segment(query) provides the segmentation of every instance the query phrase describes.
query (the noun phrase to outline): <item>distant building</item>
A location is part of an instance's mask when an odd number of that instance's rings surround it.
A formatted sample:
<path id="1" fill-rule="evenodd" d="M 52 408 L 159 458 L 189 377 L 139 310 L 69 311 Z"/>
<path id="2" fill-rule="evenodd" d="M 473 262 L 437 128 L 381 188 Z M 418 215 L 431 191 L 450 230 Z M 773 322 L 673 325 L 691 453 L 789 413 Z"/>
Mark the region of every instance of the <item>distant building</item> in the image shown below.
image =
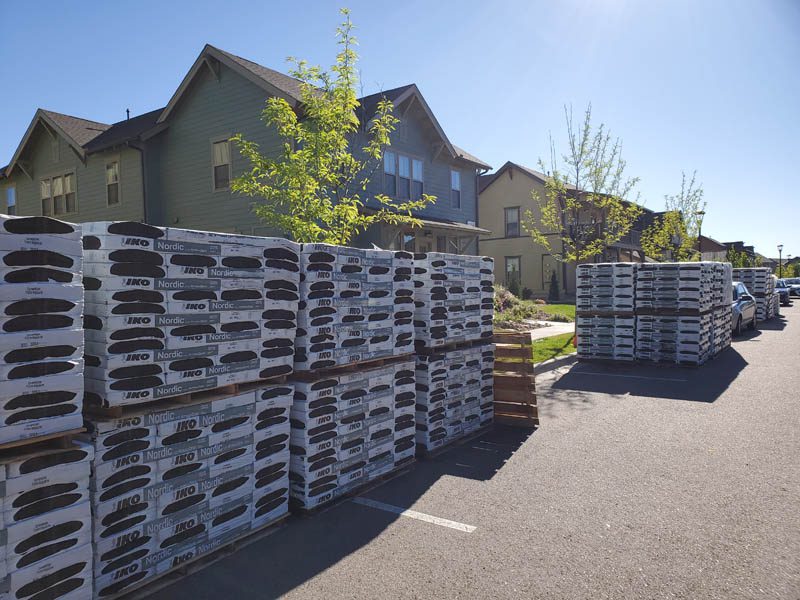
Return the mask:
<path id="1" fill-rule="evenodd" d="M 703 261 L 718 261 L 722 262 L 726 260 L 727 251 L 728 249 L 726 245 L 712 238 L 706 236 L 700 235 L 697 242 L 697 246 Z"/>

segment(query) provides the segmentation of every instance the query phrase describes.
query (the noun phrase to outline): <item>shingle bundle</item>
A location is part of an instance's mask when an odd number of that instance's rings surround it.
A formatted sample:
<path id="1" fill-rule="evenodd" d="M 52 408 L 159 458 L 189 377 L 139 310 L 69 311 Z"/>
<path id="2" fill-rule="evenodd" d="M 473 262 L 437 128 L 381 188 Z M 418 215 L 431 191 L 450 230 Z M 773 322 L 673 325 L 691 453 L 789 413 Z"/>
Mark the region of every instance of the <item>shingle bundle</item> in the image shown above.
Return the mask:
<path id="1" fill-rule="evenodd" d="M 134 222 L 101 222 L 84 224 L 84 262 L 86 293 L 86 400 L 98 406 L 118 406 L 140 403 L 206 389 L 287 374 L 292 371 L 299 285 L 299 246 L 286 240 L 155 227 Z"/>
<path id="2" fill-rule="evenodd" d="M 488 344 L 469 348 L 416 355 L 416 444 L 421 451 L 428 452 L 444 446 L 492 421 L 494 401 L 493 374 L 494 368 L 494 345 Z"/>
<path id="3" fill-rule="evenodd" d="M 294 382 L 295 394 L 291 412 L 291 449 L 290 486 L 292 502 L 304 509 L 312 509 L 361 486 L 367 482 L 391 471 L 408 461 L 414 454 L 413 436 L 414 410 L 414 363 L 412 358 L 374 368 Z"/>
<path id="4" fill-rule="evenodd" d="M 762 321 L 769 320 L 775 316 L 773 295 L 775 294 L 775 285 L 776 279 L 769 268 L 737 268 L 733 270 L 733 279 L 744 284 L 756 300 L 757 310 L 757 320 Z"/>
<path id="5" fill-rule="evenodd" d="M 634 299 L 637 265 L 633 263 L 598 263 L 578 265 L 576 272 L 576 329 L 578 338 L 577 351 L 579 357 L 612 360 L 633 360 L 635 337 Z"/>
<path id="6" fill-rule="evenodd" d="M 205 554 L 288 511 L 288 420 L 293 388 L 277 385 L 193 404 L 170 403 L 155 411 L 132 412 L 119 419 L 94 420 L 89 438 L 96 452 L 92 465 L 91 494 L 94 523 L 93 547 L 96 598 L 110 597 L 169 570 L 188 559 Z"/>
<path id="7" fill-rule="evenodd" d="M 460 342 L 491 338 L 493 330 L 494 263 L 490 257 L 466 256 L 441 253 L 417 253 L 414 257 L 414 292 L 415 308 L 414 317 L 415 343 L 418 348 L 429 349 Z"/>
<path id="8" fill-rule="evenodd" d="M 300 255 L 301 275 L 295 369 L 299 371 L 310 371 L 363 362 L 380 358 L 413 353 L 413 306 L 412 257 L 411 253 L 361 249 L 323 244 L 303 244 Z"/>
<path id="9" fill-rule="evenodd" d="M 730 344 L 730 321 L 731 269 L 729 264 L 710 262 L 691 263 L 650 263 L 641 265 L 638 270 L 636 284 L 636 358 L 641 360 L 674 362 L 682 364 L 701 365 Z"/>
<path id="10" fill-rule="evenodd" d="M 82 324 L 84 293 L 82 284 L 81 231 L 79 226 L 44 217 L 10 217 L 0 214 L 0 382 L 0 444 L 79 428 L 82 424 L 83 374 L 83 333 Z"/>
<path id="11" fill-rule="evenodd" d="M 63 449 L 36 449 L 4 460 L 0 465 L 0 501 L 2 505 L 0 537 L 0 598 L 27 600 L 46 599 L 81 600 L 92 597 L 92 524 L 89 497 L 89 482 L 92 447 L 82 444 L 71 444 Z"/>

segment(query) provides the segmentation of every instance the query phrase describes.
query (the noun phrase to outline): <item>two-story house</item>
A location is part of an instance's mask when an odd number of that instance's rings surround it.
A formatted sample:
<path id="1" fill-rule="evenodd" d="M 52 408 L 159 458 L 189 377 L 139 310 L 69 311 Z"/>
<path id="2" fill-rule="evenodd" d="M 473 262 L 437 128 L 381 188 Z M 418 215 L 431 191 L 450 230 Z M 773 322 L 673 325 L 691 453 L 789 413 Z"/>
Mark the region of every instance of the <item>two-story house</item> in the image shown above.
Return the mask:
<path id="1" fill-rule="evenodd" d="M 230 182 L 249 166 L 229 138 L 238 133 L 259 144 L 261 151 L 278 153 L 283 140 L 259 119 L 268 97 L 280 97 L 299 110 L 301 102 L 301 85 L 298 80 L 206 44 L 165 107 L 111 125 L 38 109 L 8 165 L 0 171 L 0 209 L 12 214 L 49 215 L 74 222 L 127 219 L 166 226 L 252 234 L 273 234 L 252 213 L 253 199 L 232 193 Z M 415 198 L 424 193 L 437 196 L 437 201 L 416 215 L 424 225 L 418 229 L 377 226 L 359 237 L 357 243 L 367 246 L 476 253 L 478 235 L 487 231 L 477 227 L 477 188 L 479 175 L 489 170 L 489 165 L 451 144 L 417 86 L 413 84 L 361 98 L 360 117 L 367 123 L 382 95 L 393 102 L 400 122 L 382 163 L 373 176 L 367 194 L 385 193 L 398 199 Z M 359 134 L 353 141 L 353 148 L 360 148 L 364 141 Z"/>
<path id="2" fill-rule="evenodd" d="M 481 227 L 489 230 L 490 234 L 482 234 L 479 243 L 479 253 L 494 257 L 497 282 L 507 285 L 516 277 L 522 290 L 528 288 L 533 297 L 548 297 L 551 277 L 555 271 L 561 292 L 568 296 L 574 295 L 575 285 L 575 265 L 559 262 L 530 236 L 523 228 L 523 222 L 529 210 L 535 217 L 540 215 L 538 206 L 532 195 L 534 191 L 544 196 L 547 176 L 535 170 L 509 161 L 494 173 L 481 176 L 479 182 L 479 222 Z M 607 261 L 644 262 L 645 256 L 641 246 L 641 233 L 652 221 L 653 213 L 645 208 L 642 215 L 629 233 L 605 250 L 605 255 L 596 257 L 595 262 Z"/>

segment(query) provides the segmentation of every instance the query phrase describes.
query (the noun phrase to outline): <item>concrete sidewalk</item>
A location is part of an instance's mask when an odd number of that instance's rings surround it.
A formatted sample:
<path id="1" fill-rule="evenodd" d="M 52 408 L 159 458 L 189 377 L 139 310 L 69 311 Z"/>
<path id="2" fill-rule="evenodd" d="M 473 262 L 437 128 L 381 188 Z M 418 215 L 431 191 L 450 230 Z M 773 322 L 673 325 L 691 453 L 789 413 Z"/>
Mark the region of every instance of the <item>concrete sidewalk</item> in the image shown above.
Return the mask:
<path id="1" fill-rule="evenodd" d="M 530 332 L 533 340 L 560 335 L 568 333 L 573 333 L 575 329 L 575 323 L 570 322 L 568 323 L 540 321 L 525 321 L 534 325 L 538 326 Z"/>

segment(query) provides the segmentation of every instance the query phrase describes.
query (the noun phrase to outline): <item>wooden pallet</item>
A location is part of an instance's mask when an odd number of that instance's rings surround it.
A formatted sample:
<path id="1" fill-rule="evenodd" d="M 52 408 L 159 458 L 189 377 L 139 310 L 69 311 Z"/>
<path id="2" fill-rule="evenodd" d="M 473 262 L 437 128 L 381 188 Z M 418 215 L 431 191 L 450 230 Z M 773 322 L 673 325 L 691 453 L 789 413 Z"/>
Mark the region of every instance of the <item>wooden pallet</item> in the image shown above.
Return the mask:
<path id="1" fill-rule="evenodd" d="M 405 361 L 414 356 L 413 351 L 405 354 L 374 359 L 355 363 L 351 363 L 323 369 L 319 369 L 311 371 L 295 371 L 290 378 L 300 381 L 308 381 L 317 380 L 322 378 L 335 376 L 340 374 L 358 371 L 396 364 Z"/>
<path id="2" fill-rule="evenodd" d="M 292 513 L 305 517 L 311 517 L 327 511 L 351 499 L 373 490 L 390 481 L 406 474 L 410 472 L 416 461 L 414 457 L 410 457 L 397 466 L 391 471 L 368 481 L 361 485 L 341 495 L 337 496 L 322 504 L 310 509 L 304 508 L 296 504 L 294 506 L 290 496 L 290 509 Z"/>
<path id="3" fill-rule="evenodd" d="M 538 427 L 539 422 L 535 388 L 535 378 L 531 334 L 505 331 L 496 331 L 494 335 L 495 351 L 494 384 L 494 419 L 496 423 L 524 427 Z"/>
<path id="4" fill-rule="evenodd" d="M 192 575 L 279 530 L 291 515 L 287 513 L 231 541 L 210 553 L 197 556 L 157 576 L 140 582 L 118 594 L 109 596 L 107 600 L 138 600 L 143 599 L 175 583 L 188 576 Z"/>
<path id="5" fill-rule="evenodd" d="M 231 384 L 170 397 L 163 398 L 145 403 L 108 407 L 101 407 L 84 405 L 84 415 L 91 417 L 119 419 L 132 412 L 151 411 L 156 411 L 170 403 L 197 404 L 236 395 L 260 388 L 266 385 L 283 384 L 287 382 L 289 376 L 281 375 L 270 378 L 247 382 Z"/>
<path id="6" fill-rule="evenodd" d="M 455 448 L 462 446 L 468 442 L 473 441 L 493 428 L 494 422 L 490 422 L 481 426 L 476 430 L 465 435 L 460 436 L 445 444 L 437 448 L 429 450 L 418 443 L 416 453 L 418 459 L 423 460 L 427 460 L 435 458 Z"/>
<path id="7" fill-rule="evenodd" d="M 8 454 L 14 454 L 21 452 L 28 451 L 28 446 L 39 445 L 43 446 L 48 445 L 57 448 L 68 448 L 74 436 L 84 432 L 85 428 L 77 428 L 71 430 L 49 434 L 18 440 L 7 442 L 0 445 L 0 458 Z"/>
<path id="8" fill-rule="evenodd" d="M 439 346 L 433 347 L 428 347 L 421 344 L 415 344 L 415 350 L 417 354 L 427 355 L 458 350 L 472 348 L 492 343 L 492 338 L 482 338 L 480 339 L 470 340 L 457 342 L 453 342 Z"/>

